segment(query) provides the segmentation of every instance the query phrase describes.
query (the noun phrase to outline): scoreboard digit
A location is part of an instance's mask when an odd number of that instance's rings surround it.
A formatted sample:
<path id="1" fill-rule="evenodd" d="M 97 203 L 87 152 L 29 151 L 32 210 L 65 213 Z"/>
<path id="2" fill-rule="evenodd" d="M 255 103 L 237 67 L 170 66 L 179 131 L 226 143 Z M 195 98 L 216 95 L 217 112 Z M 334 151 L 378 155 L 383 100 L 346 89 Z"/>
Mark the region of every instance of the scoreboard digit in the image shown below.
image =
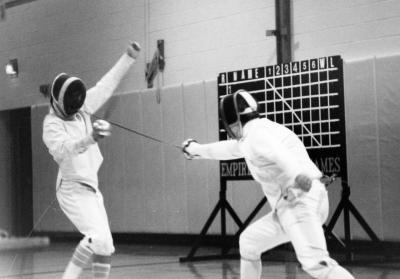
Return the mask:
<path id="1" fill-rule="evenodd" d="M 287 63 L 220 73 L 218 77 L 218 101 L 227 94 L 231 94 L 240 89 L 248 90 L 258 102 L 261 116 L 284 125 L 296 133 L 305 145 L 311 158 L 326 175 L 335 173 L 342 177 L 347 177 L 345 123 L 343 82 L 343 62 L 340 56 L 328 56 Z M 220 175 L 223 180 L 243 180 L 252 179 L 244 160 L 220 161 Z M 219 124 L 219 140 L 226 140 L 228 136 L 220 119 Z"/>

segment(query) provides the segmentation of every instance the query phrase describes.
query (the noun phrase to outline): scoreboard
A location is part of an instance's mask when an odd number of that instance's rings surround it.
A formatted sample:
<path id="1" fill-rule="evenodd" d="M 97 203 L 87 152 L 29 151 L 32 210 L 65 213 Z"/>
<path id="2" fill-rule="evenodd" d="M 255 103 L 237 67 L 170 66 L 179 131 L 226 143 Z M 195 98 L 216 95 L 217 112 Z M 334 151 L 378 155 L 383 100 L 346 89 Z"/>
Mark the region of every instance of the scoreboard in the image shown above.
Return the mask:
<path id="1" fill-rule="evenodd" d="M 303 142 L 311 158 L 323 173 L 330 175 L 334 173 L 341 177 L 347 179 L 346 147 L 343 78 L 343 61 L 340 56 L 329 56 L 287 63 L 220 73 L 218 77 L 218 102 L 224 96 L 235 92 L 240 89 L 245 89 L 257 100 L 260 110 L 260 115 L 285 126 L 295 132 Z M 220 161 L 220 175 L 222 180 L 243 180 L 252 179 L 251 175 L 244 160 L 234 160 L 230 161 Z M 228 137 L 220 117 L 219 124 L 219 139 L 225 141 Z"/>

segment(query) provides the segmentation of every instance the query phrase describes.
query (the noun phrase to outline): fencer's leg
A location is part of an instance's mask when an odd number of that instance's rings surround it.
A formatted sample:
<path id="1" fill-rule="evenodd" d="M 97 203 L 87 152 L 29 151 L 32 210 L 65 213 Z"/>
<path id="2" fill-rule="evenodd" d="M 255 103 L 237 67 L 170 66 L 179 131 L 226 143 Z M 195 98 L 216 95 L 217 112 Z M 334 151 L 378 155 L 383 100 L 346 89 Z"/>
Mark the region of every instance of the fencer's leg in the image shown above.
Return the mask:
<path id="1" fill-rule="evenodd" d="M 93 258 L 92 265 L 93 278 L 106 279 L 108 278 L 110 273 L 111 267 L 111 256 L 114 252 L 114 248 L 112 239 L 111 232 L 104 232 L 103 234 L 107 236 L 107 237 L 101 239 L 97 238 L 92 239 L 92 245 L 94 252 Z"/>
<path id="2" fill-rule="evenodd" d="M 96 279 L 108 279 L 111 268 L 111 256 L 97 255 L 96 254 L 93 256 L 93 260 L 92 267 L 93 277 Z"/>
<path id="3" fill-rule="evenodd" d="M 239 243 L 240 254 L 241 256 L 240 267 L 241 279 L 259 279 L 261 276 L 262 267 L 261 258 L 261 253 L 288 241 L 288 236 L 283 232 L 281 227 L 271 212 L 247 227 L 240 236 Z"/>
<path id="4" fill-rule="evenodd" d="M 342 267 L 338 265 L 334 267 L 333 267 L 325 278 L 328 279 L 354 279 L 353 275 L 348 272 L 347 270 Z"/>
<path id="5" fill-rule="evenodd" d="M 320 202 L 327 203 L 327 197 L 325 189 L 313 186 L 309 193 L 297 201 L 295 205 L 285 208 L 279 212 L 279 220 L 292 243 L 297 257 L 301 264 L 303 269 L 314 278 L 321 279 L 355 279 L 352 275 L 338 264 L 335 260 L 331 259 L 327 250 L 326 241 L 322 227 L 321 216 L 321 211 L 328 209 Z"/>
<path id="6" fill-rule="evenodd" d="M 107 278 L 110 271 L 111 263 L 111 256 L 114 251 L 113 241 L 105 208 L 102 195 L 99 191 L 95 191 L 88 187 L 80 185 L 73 185 L 76 187 L 67 188 L 63 189 L 62 186 L 58 194 L 59 202 L 62 209 L 71 221 L 77 228 L 80 232 L 86 236 L 88 248 L 93 251 L 94 265 L 92 265 L 95 278 Z"/>
<path id="7" fill-rule="evenodd" d="M 79 227 L 83 226 L 86 228 L 86 220 L 90 220 L 90 214 L 93 213 L 88 211 L 86 205 L 91 203 L 89 198 L 87 203 L 86 192 L 81 191 L 86 189 L 75 183 L 64 184 L 64 182 L 57 191 L 56 195 L 61 208 L 66 215 L 82 234 L 86 235 L 85 231 Z M 84 267 L 90 260 L 93 254 L 93 250 L 91 248 L 86 236 L 79 244 L 75 250 L 72 257 L 65 270 L 62 277 L 64 279 L 75 279 L 79 277 Z"/>
<path id="8" fill-rule="evenodd" d="M 93 256 L 92 270 L 94 278 L 99 279 L 108 279 L 111 268 L 111 256 L 115 251 L 111 232 L 108 219 L 104 205 L 103 200 L 101 193 L 98 193 L 99 198 L 98 201 L 98 219 L 99 217 L 98 224 L 101 225 L 96 227 L 96 237 L 92 238 L 93 244 L 93 249 L 95 253 Z"/>
<path id="9" fill-rule="evenodd" d="M 85 239 L 83 239 L 76 248 L 63 274 L 62 279 L 74 279 L 79 278 L 80 275 L 82 271 L 90 260 L 93 254 L 93 253 L 85 244 Z"/>
<path id="10" fill-rule="evenodd" d="M 248 279 L 257 278 L 257 279 L 261 278 L 262 266 L 261 259 L 255 260 L 250 260 L 244 259 L 243 256 L 240 260 L 240 274 L 241 274 L 240 278 L 243 279 Z"/>

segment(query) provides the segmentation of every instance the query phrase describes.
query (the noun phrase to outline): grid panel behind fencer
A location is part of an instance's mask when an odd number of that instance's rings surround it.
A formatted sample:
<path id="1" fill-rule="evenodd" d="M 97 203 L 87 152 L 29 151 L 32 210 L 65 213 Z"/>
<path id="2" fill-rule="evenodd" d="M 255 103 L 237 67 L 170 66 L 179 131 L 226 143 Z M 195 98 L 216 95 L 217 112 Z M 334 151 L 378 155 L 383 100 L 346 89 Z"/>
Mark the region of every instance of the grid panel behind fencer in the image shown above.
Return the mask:
<path id="1" fill-rule="evenodd" d="M 325 173 L 336 173 L 342 171 L 346 166 L 343 81 L 343 62 L 340 56 L 329 56 L 255 68 L 220 73 L 218 79 L 218 93 L 219 99 L 240 89 L 246 89 L 258 102 L 261 116 L 284 125 L 296 133 L 303 142 L 312 158 Z M 227 139 L 227 134 L 220 120 L 220 140 Z"/>

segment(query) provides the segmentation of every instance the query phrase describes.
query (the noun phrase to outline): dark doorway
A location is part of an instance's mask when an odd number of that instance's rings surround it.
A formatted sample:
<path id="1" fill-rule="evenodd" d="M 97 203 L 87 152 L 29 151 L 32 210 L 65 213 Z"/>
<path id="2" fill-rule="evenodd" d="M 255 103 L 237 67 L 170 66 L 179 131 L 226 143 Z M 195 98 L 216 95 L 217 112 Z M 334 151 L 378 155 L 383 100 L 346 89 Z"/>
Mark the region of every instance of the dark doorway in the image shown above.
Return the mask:
<path id="1" fill-rule="evenodd" d="M 10 130 L 12 151 L 11 152 L 11 167 L 12 171 L 11 176 L 11 192 L 13 208 L 12 229 L 11 234 L 17 236 L 27 236 L 33 227 L 33 212 L 32 189 L 32 157 L 31 134 L 31 109 L 29 108 L 9 110 Z"/>

